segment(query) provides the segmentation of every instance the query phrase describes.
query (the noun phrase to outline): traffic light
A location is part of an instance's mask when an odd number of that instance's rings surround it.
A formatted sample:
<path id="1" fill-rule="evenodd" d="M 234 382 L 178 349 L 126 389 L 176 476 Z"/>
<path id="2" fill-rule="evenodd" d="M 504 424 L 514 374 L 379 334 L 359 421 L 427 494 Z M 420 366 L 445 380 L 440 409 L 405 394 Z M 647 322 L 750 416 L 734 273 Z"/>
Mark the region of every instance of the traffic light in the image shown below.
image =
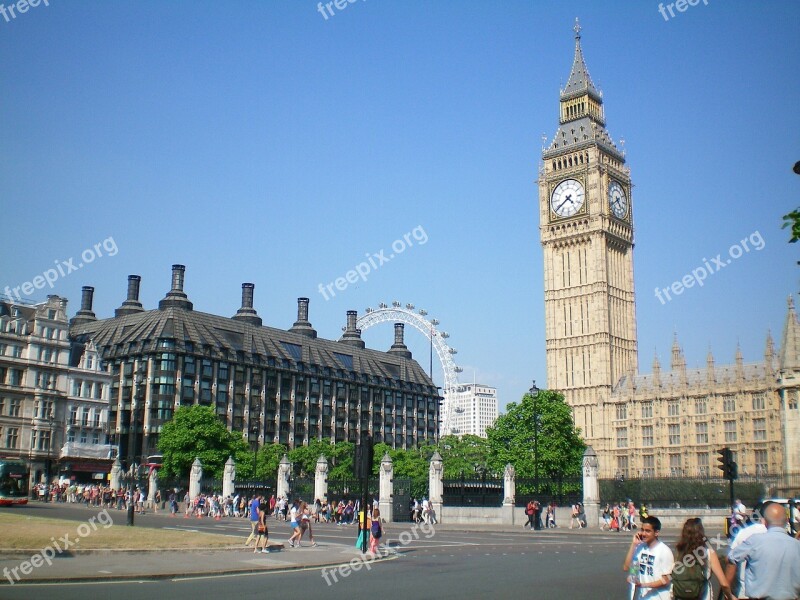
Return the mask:
<path id="1" fill-rule="evenodd" d="M 355 455 L 353 465 L 353 474 L 355 478 L 359 479 L 367 477 L 371 474 L 374 457 L 374 452 L 371 435 L 363 433 L 361 437 L 361 442 L 355 448 Z"/>
<path id="2" fill-rule="evenodd" d="M 733 452 L 727 447 L 717 451 L 719 466 L 723 473 L 723 477 L 731 481 L 737 479 L 738 475 L 738 465 L 733 459 Z"/>

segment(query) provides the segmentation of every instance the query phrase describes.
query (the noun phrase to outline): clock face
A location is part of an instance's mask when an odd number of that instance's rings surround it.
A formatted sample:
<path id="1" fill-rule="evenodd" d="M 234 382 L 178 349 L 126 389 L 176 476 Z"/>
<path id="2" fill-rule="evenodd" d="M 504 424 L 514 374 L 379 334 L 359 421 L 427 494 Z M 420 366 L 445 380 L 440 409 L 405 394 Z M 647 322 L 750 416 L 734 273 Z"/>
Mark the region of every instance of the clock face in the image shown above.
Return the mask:
<path id="1" fill-rule="evenodd" d="M 574 215 L 580 210 L 583 205 L 585 196 L 582 184 L 576 180 L 572 179 L 567 179 L 557 185 L 552 194 L 550 205 L 553 212 L 560 217 L 569 217 Z"/>
<path id="2" fill-rule="evenodd" d="M 619 219 L 623 219 L 628 214 L 628 201 L 623 188 L 618 182 L 611 180 L 609 187 L 609 206 L 612 214 Z"/>

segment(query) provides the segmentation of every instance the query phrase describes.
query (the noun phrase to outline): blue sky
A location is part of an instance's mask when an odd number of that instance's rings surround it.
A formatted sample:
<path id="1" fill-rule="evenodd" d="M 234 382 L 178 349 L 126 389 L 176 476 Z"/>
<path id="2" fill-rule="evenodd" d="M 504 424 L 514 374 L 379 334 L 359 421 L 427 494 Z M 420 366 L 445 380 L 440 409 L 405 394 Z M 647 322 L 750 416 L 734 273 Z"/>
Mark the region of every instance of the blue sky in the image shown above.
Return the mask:
<path id="1" fill-rule="evenodd" d="M 781 216 L 800 204 L 800 179 L 790 168 L 800 158 L 797 61 L 800 54 L 800 3 L 708 0 L 664 20 L 655 2 L 435 2 L 358 0 L 324 19 L 314 1 L 74 2 L 51 0 L 0 24 L 0 190 L 4 228 L 0 288 L 18 286 L 51 268 L 110 238 L 118 248 L 30 295 L 37 302 L 52 292 L 69 298 L 71 314 L 79 308 L 81 285 L 95 286 L 95 313 L 108 318 L 125 298 L 127 274 L 142 275 L 141 301 L 152 309 L 169 289 L 171 264 L 186 264 L 186 290 L 196 310 L 232 316 L 240 305 L 241 282 L 255 282 L 255 306 L 267 324 L 288 329 L 296 318 L 296 297 L 310 297 L 310 320 L 322 337 L 338 338 L 347 311 L 397 300 L 424 308 L 448 331 L 465 379 L 497 386 L 501 406 L 518 399 L 534 379 L 545 384 L 543 273 L 539 239 L 537 175 L 543 133 L 551 138 L 557 129 L 559 85 L 565 84 L 573 61 L 573 19 L 581 17 L 583 50 L 593 81 L 603 90 L 608 130 L 616 141 L 623 137 L 632 176 L 640 372 L 648 372 L 656 349 L 666 367 L 674 331 L 691 366 L 703 365 L 710 346 L 719 364 L 732 362 L 738 341 L 747 362 L 761 360 L 768 328 L 779 344 L 789 295 L 798 291 L 798 250 L 781 227 Z M 764 243 L 664 305 L 653 294 L 757 231 Z M 389 261 L 326 301 L 319 290 L 373 254 L 391 254 L 392 243 L 415 229 L 425 232 Z M 391 326 L 365 331 L 368 346 L 382 350 L 391 344 Z M 406 340 L 419 362 L 428 366 L 428 341 L 409 330 Z"/>

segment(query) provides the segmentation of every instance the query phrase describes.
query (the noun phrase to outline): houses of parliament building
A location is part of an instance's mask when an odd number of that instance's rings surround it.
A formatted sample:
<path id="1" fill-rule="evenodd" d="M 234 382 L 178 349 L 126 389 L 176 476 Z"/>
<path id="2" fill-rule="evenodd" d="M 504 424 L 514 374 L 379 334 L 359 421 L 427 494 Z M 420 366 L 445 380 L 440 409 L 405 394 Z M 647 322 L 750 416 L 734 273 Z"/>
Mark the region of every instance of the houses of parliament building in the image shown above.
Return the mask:
<path id="1" fill-rule="evenodd" d="M 624 157 L 605 128 L 603 99 L 588 74 L 580 43 L 580 28 L 576 23 L 574 63 L 567 83 L 561 92 L 559 129 L 544 153 L 539 175 L 540 240 L 543 248 L 546 333 L 547 387 L 563 393 L 587 444 L 597 451 L 602 475 L 609 477 L 718 475 L 716 450 L 729 446 L 743 475 L 800 473 L 800 329 L 793 301 L 789 299 L 779 349 L 767 333 L 762 362 L 745 364 L 739 348 L 733 365 L 717 365 L 710 351 L 705 368 L 688 369 L 676 336 L 668 370 L 655 357 L 649 374 L 638 373 L 633 264 L 634 225 L 631 174 Z"/>

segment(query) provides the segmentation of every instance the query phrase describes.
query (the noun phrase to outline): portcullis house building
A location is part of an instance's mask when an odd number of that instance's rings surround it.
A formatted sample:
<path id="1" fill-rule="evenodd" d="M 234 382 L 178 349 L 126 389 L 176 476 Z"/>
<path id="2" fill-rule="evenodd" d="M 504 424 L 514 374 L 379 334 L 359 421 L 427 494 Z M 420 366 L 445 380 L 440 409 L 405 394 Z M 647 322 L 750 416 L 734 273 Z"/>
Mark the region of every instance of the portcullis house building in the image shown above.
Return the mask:
<path id="1" fill-rule="evenodd" d="M 436 439 L 441 396 L 433 382 L 404 345 L 402 324 L 395 328 L 395 342 L 387 352 L 367 349 L 356 326 L 357 311 L 348 311 L 345 332 L 339 341 L 320 339 L 308 319 L 309 299 L 299 298 L 297 321 L 287 330 L 264 326 L 253 305 L 254 284 L 242 284 L 242 305 L 231 318 L 196 311 L 184 291 L 185 266 L 172 265 L 172 287 L 155 310 L 146 310 L 139 301 L 140 277 L 130 275 L 126 299 L 111 318 L 98 320 L 92 309 L 94 288 L 83 287 L 81 309 L 70 323 L 71 339 L 94 343 L 111 374 L 110 423 L 121 458 L 130 462 L 156 452 L 159 433 L 180 406 L 209 405 L 226 425 L 254 444 L 282 443 L 290 448 L 306 444 L 311 440 L 356 441 L 361 431 L 370 431 L 375 442 L 384 442 L 395 448 L 406 448 Z"/>

